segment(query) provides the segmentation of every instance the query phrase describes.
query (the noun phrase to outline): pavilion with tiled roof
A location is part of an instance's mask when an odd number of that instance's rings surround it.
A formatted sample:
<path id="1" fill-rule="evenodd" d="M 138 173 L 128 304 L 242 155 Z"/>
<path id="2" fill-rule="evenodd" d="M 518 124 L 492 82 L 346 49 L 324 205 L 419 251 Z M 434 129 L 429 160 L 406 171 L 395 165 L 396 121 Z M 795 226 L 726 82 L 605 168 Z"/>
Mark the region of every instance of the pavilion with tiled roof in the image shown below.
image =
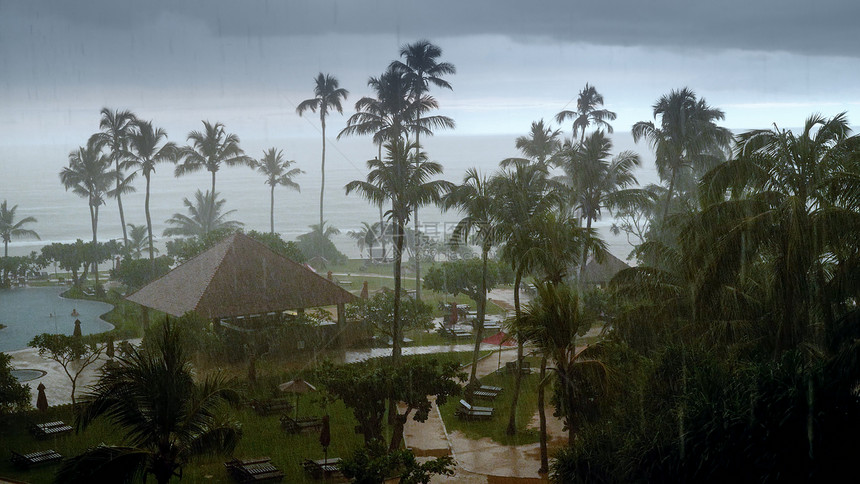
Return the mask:
<path id="1" fill-rule="evenodd" d="M 301 312 L 306 308 L 337 306 L 338 325 L 344 324 L 344 305 L 356 298 L 353 294 L 302 265 L 275 253 L 265 245 L 241 233 L 237 233 L 227 237 L 209 249 L 179 266 L 125 298 L 144 306 L 178 317 L 189 311 L 195 311 L 202 316 L 214 320 L 275 313 L 291 310 Z"/>

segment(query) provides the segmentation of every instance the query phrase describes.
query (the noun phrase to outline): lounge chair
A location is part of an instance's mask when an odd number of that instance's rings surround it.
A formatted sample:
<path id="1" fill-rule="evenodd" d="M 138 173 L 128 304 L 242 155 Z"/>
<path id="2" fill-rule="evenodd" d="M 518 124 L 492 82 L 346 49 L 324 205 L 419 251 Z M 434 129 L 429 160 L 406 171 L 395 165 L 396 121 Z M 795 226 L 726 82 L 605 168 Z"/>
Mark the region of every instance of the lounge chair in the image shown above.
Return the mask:
<path id="1" fill-rule="evenodd" d="M 55 421 L 44 423 L 31 425 L 30 429 L 31 433 L 38 439 L 46 439 L 50 437 L 55 437 L 69 433 L 70 433 L 75 429 L 61 421 Z"/>
<path id="2" fill-rule="evenodd" d="M 460 419 L 490 419 L 494 414 L 494 408 L 490 407 L 479 407 L 473 406 L 464 400 L 460 400 L 458 408 L 455 413 Z"/>
<path id="3" fill-rule="evenodd" d="M 340 473 L 339 464 L 342 460 L 337 457 L 329 457 L 331 458 L 315 460 L 306 459 L 302 464 L 303 468 L 316 479 L 326 479 Z"/>
<path id="4" fill-rule="evenodd" d="M 288 412 L 294 409 L 292 402 L 287 398 L 274 398 L 276 399 L 264 400 L 251 400 L 250 405 L 258 415 L 263 416 L 274 415 L 272 414 Z"/>
<path id="5" fill-rule="evenodd" d="M 515 374 L 517 369 L 517 361 L 507 362 L 505 368 L 507 372 L 511 374 Z M 530 363 L 524 360 L 521 370 L 523 375 L 527 375 L 531 374 L 531 370 Z"/>
<path id="6" fill-rule="evenodd" d="M 228 473 L 235 481 L 243 483 L 252 482 L 274 482 L 283 480 L 285 474 L 271 463 L 271 459 L 267 457 L 245 460 L 234 459 L 224 463 L 226 469 Z"/>
<path id="7" fill-rule="evenodd" d="M 281 416 L 281 426 L 289 433 L 296 434 L 304 432 L 318 432 L 322 430 L 323 423 L 322 418 L 316 417 L 305 417 L 294 419 L 287 415 Z"/>
<path id="8" fill-rule="evenodd" d="M 34 452 L 26 454 L 22 454 L 12 451 L 11 461 L 15 466 L 26 469 L 33 467 L 59 462 L 63 459 L 62 455 L 53 450 L 46 450 L 44 451 Z"/>

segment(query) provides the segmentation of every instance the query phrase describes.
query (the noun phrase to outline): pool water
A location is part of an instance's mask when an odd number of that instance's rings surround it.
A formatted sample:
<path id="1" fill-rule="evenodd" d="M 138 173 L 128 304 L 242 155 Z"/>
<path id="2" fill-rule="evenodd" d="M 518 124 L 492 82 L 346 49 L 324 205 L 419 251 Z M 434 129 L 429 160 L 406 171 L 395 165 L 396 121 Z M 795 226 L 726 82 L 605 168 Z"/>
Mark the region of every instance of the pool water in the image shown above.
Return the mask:
<path id="1" fill-rule="evenodd" d="M 18 369 L 10 371 L 12 375 L 21 383 L 28 382 L 40 378 L 46 374 L 46 372 L 42 370 L 32 369 Z"/>
<path id="2" fill-rule="evenodd" d="M 11 351 L 26 348 L 34 336 L 42 333 L 65 334 L 70 336 L 73 332 L 75 319 L 80 319 L 83 334 L 101 333 L 114 327 L 99 317 L 113 307 L 103 302 L 68 299 L 59 296 L 66 289 L 62 287 L 40 287 L 38 288 L 20 288 L 0 290 L 0 322 L 8 327 L 0 330 L 0 351 Z M 77 317 L 70 316 L 74 310 L 78 313 Z"/>

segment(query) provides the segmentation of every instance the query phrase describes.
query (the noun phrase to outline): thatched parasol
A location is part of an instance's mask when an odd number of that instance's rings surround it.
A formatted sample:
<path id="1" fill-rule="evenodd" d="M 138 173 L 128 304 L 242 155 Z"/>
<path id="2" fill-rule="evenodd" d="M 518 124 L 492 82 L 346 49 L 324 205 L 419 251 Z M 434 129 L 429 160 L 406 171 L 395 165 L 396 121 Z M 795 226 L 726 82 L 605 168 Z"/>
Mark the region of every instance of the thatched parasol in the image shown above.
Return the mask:
<path id="1" fill-rule="evenodd" d="M 296 394 L 296 401 L 295 410 L 296 420 L 298 417 L 298 411 L 299 395 L 308 393 L 312 391 L 317 391 L 317 388 L 300 378 L 286 382 L 279 385 L 279 390 L 283 392 Z"/>
<path id="2" fill-rule="evenodd" d="M 364 281 L 360 295 L 361 300 L 362 299 L 368 299 L 369 296 L 368 281 Z"/>
<path id="3" fill-rule="evenodd" d="M 82 339 L 81 321 L 77 318 L 74 323 L 73 337 L 78 339 Z"/>

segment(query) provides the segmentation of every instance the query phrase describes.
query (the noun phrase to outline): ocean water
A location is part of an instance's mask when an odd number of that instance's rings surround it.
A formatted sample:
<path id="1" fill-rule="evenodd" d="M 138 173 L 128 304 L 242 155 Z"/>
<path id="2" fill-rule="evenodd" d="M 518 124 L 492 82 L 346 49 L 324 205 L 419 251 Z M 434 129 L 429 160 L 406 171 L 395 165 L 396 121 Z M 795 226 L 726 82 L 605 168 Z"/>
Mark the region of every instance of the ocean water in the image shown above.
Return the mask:
<path id="1" fill-rule="evenodd" d="M 24 255 L 50 242 L 71 242 L 78 238 L 88 241 L 92 238 L 87 201 L 62 188 L 58 174 L 68 163 L 68 155 L 76 146 L 53 144 L 47 139 L 44 145 L 31 146 L 0 145 L 0 199 L 18 207 L 17 217 L 34 216 L 38 222 L 29 226 L 40 234 L 41 240 L 16 239 L 9 246 L 9 255 Z M 327 143 L 325 209 L 325 219 L 342 233 L 333 239 L 339 249 L 351 257 L 359 257 L 358 249 L 346 233 L 360 228 L 362 222 L 378 221 L 379 211 L 355 194 L 345 195 L 344 186 L 352 180 L 364 179 L 367 173 L 366 160 L 376 156 L 376 148 L 365 138 L 336 140 L 332 136 Z M 320 139 L 243 139 L 241 144 L 248 155 L 259 158 L 268 147 L 283 149 L 287 159 L 293 159 L 306 172 L 295 179 L 301 185 L 301 193 L 278 186 L 275 191 L 275 230 L 288 240 L 293 240 L 318 222 L 320 179 Z M 431 159 L 443 164 L 445 171 L 442 178 L 459 183 L 468 168 L 474 167 L 489 175 L 496 171 L 500 160 L 519 155 L 514 145 L 516 135 L 476 136 L 440 135 L 421 140 Z M 224 167 L 216 174 L 216 191 L 226 200 L 225 209 L 235 211 L 229 218 L 243 222 L 248 230 L 269 231 L 269 190 L 262 175 L 247 167 Z M 201 172 L 179 178 L 174 177 L 172 164 L 158 165 L 152 180 L 151 210 L 155 235 L 161 234 L 166 227 L 165 219 L 178 212 L 185 213 L 182 198 L 192 198 L 195 190 L 209 190 L 211 181 L 209 172 Z M 635 150 L 643 158 L 643 167 L 636 172 L 641 184 L 657 182 L 652 155 L 646 145 L 635 145 L 629 133 L 615 133 L 613 154 L 625 150 Z M 455 212 L 444 213 L 435 207 L 424 207 L 419 212 L 420 227 L 432 236 L 442 237 L 461 217 Z M 100 208 L 98 240 L 121 239 L 122 234 L 116 200 L 110 199 Z M 140 176 L 136 182 L 137 192 L 123 196 L 126 223 L 145 224 L 144 207 L 145 180 Z M 608 231 L 613 221 L 607 215 L 595 224 L 614 255 L 624 259 L 631 249 L 624 235 L 614 236 Z M 170 137 L 179 144 L 185 143 L 181 137 Z"/>

